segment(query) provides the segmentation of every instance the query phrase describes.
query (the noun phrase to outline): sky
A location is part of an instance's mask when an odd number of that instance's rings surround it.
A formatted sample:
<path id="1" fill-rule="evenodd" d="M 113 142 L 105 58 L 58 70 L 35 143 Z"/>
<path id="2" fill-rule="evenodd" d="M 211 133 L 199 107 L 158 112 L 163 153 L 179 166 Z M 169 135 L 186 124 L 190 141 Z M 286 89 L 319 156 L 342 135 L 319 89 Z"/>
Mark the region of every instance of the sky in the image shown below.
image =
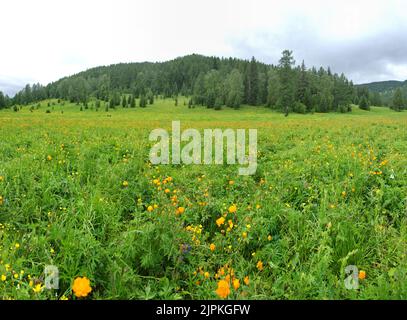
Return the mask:
<path id="1" fill-rule="evenodd" d="M 0 8 L 0 91 L 12 95 L 27 83 L 48 83 L 92 67 L 123 62 L 164 61 L 191 53 L 248 59 L 254 56 L 257 60 L 276 65 L 283 49 L 293 50 L 298 65 L 303 59 L 308 67 L 330 66 L 333 72 L 343 73 L 356 83 L 389 80 L 407 80 L 407 2 L 403 0 L 306 0 L 301 1 L 253 0 L 86 0 L 2 0 Z"/>

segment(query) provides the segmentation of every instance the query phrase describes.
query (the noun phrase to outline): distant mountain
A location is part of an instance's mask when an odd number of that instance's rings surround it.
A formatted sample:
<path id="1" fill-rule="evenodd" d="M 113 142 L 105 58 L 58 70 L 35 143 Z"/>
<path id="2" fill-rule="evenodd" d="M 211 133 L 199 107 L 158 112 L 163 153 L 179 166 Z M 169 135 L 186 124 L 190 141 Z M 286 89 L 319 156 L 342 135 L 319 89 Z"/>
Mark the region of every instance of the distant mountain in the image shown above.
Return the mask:
<path id="1" fill-rule="evenodd" d="M 399 81 L 391 80 L 389 81 L 374 82 L 370 83 L 357 85 L 357 87 L 367 88 L 369 90 L 373 92 L 383 93 L 387 92 L 391 92 L 400 87 L 407 86 L 407 80 L 403 82 L 404 81 Z"/>

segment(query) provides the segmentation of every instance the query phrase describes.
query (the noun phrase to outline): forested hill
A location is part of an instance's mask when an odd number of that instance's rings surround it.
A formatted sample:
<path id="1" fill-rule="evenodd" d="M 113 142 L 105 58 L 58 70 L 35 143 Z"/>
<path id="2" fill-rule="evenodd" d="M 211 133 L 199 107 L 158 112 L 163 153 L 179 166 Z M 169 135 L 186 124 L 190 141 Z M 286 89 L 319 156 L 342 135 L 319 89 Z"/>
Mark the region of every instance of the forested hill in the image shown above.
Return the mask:
<path id="1" fill-rule="evenodd" d="M 160 63 L 125 63 L 93 68 L 69 77 L 63 78 L 46 86 L 38 84 L 28 85 L 12 99 L 11 104 L 22 105 L 48 98 L 59 98 L 85 104 L 91 99 L 109 102 L 110 107 L 118 106 L 125 97 L 129 102 L 122 105 L 143 106 L 153 103 L 155 96 L 175 97 L 181 95 L 190 97 L 190 105 L 201 105 L 217 109 L 227 106 L 237 108 L 242 104 L 255 105 L 266 105 L 272 108 L 281 110 L 287 113 L 291 111 L 304 113 L 314 111 L 321 112 L 338 111 L 345 112 L 350 111 L 350 103 L 358 103 L 360 99 L 370 99 L 367 90 L 355 90 L 353 84 L 344 75 L 333 74 L 329 68 L 307 68 L 304 62 L 296 65 L 291 51 L 286 50 L 276 65 L 269 65 L 256 61 L 254 57 L 250 61 L 233 58 L 208 57 L 195 54 Z M 141 101 L 136 104 L 135 99 Z"/>
<path id="2" fill-rule="evenodd" d="M 374 82 L 370 83 L 357 85 L 359 87 L 367 88 L 369 90 L 373 92 L 383 93 L 388 91 L 392 91 L 398 88 L 405 86 L 407 86 L 407 80 L 403 82 L 404 81 L 399 81 L 392 80 L 388 81 Z"/>

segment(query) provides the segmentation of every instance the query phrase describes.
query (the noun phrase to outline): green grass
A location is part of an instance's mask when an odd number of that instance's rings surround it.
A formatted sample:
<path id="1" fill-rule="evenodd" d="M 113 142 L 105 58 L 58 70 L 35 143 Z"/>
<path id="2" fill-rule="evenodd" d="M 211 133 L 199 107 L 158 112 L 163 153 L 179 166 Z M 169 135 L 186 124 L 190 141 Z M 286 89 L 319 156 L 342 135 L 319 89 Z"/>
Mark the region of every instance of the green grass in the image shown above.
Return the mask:
<path id="1" fill-rule="evenodd" d="M 356 108 L 348 114 L 283 115 L 262 107 L 244 107 L 240 110 L 226 109 L 219 111 L 202 108 L 188 109 L 180 98 L 177 108 L 171 100 L 157 100 L 155 104 L 144 109 L 84 110 L 73 104 L 47 106 L 47 101 L 31 113 L 28 106 L 19 111 L 5 110 L 0 112 L 0 225 L 0 277 L 0 298 L 35 299 L 76 298 L 71 290 L 73 281 L 77 276 L 87 276 L 91 281 L 92 290 L 89 299 L 216 299 L 217 282 L 227 276 L 241 280 L 238 290 L 231 288 L 229 299 L 407 299 L 407 171 L 407 112 L 397 113 L 385 108 L 374 108 L 369 112 Z M 237 176 L 237 166 L 187 166 L 181 165 L 151 166 L 148 161 L 150 131 L 158 127 L 171 128 L 171 120 L 181 120 L 181 128 L 257 128 L 259 133 L 258 169 L 254 176 Z M 60 290 L 34 292 L 35 284 L 44 285 L 43 273 L 45 265 L 57 265 L 60 275 Z M 344 267 L 354 265 L 367 273 L 358 290 L 347 290 L 344 285 Z M 226 222 L 219 227 L 215 222 L 224 214 Z M 232 204 L 236 205 L 237 213 L 227 213 Z M 175 212 L 180 206 L 186 209 L 181 215 Z M 250 279 L 247 286 L 243 280 L 247 275 Z M 217 247 L 214 251 L 209 250 L 212 243 Z M 227 230 L 230 219 L 234 227 Z M 260 260 L 264 269 L 256 267 Z"/>

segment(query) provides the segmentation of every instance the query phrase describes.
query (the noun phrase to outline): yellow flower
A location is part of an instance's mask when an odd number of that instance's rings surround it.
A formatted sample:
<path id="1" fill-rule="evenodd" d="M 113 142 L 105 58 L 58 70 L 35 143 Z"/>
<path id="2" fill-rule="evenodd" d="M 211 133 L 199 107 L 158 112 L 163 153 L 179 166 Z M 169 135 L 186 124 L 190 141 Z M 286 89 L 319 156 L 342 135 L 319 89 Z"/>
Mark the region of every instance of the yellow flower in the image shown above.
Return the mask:
<path id="1" fill-rule="evenodd" d="M 158 207 L 157 203 L 156 205 L 155 203 L 153 206 L 154 209 L 157 209 Z"/>
<path id="2" fill-rule="evenodd" d="M 233 282 L 233 286 L 236 291 L 240 286 L 240 280 L 238 279 L 234 279 Z"/>
<path id="3" fill-rule="evenodd" d="M 17 273 L 16 273 L 13 275 L 16 280 L 18 277 L 19 277 Z"/>
<path id="4" fill-rule="evenodd" d="M 216 247 L 214 243 L 211 243 L 210 246 L 210 250 L 213 252 L 216 248 Z"/>
<path id="5" fill-rule="evenodd" d="M 51 161 L 52 160 L 52 156 L 50 155 L 48 155 L 47 158 L 48 161 Z"/>
<path id="6" fill-rule="evenodd" d="M 209 272 L 205 272 L 204 275 L 204 276 L 207 280 L 210 276 Z"/>
<path id="7" fill-rule="evenodd" d="M 179 214 L 183 214 L 185 212 L 185 208 L 183 207 L 179 207 L 178 209 L 177 207 L 176 213 Z"/>
<path id="8" fill-rule="evenodd" d="M 123 181 L 122 185 L 124 186 L 122 187 L 128 187 L 129 184 L 128 181 Z"/>
<path id="9" fill-rule="evenodd" d="M 0 205 L 2 205 L 4 201 L 2 196 L 0 196 Z"/>
<path id="10" fill-rule="evenodd" d="M 1 277 L 1 281 L 4 281 L 2 282 L 6 281 L 7 278 L 6 275 L 2 274 Z"/>
<path id="11" fill-rule="evenodd" d="M 153 210 L 153 205 L 152 207 L 151 205 L 147 207 L 147 211 L 152 212 Z"/>
<path id="12" fill-rule="evenodd" d="M 344 191 L 341 193 L 342 197 L 345 197 L 346 196 L 346 192 Z"/>
<path id="13" fill-rule="evenodd" d="M 16 243 L 15 246 L 16 249 L 20 248 L 20 244 L 18 243 Z"/>
<path id="14" fill-rule="evenodd" d="M 249 280 L 249 276 L 246 276 L 244 279 L 244 281 L 245 285 L 249 285 L 250 281 Z"/>
<path id="15" fill-rule="evenodd" d="M 358 277 L 360 278 L 358 279 L 364 280 L 366 277 L 366 272 L 363 270 L 362 269 L 359 273 Z"/>
<path id="16" fill-rule="evenodd" d="M 271 241 L 272 240 L 272 236 L 270 235 L 268 235 L 267 239 L 269 240 L 267 241 Z"/>
<path id="17" fill-rule="evenodd" d="M 247 237 L 247 232 L 243 232 L 242 235 L 242 236 L 245 240 Z"/>
<path id="18" fill-rule="evenodd" d="M 169 193 L 170 192 L 170 188 L 169 190 L 168 188 L 164 190 L 165 193 Z"/>
<path id="19" fill-rule="evenodd" d="M 31 289 L 35 292 L 33 293 L 40 293 L 43 289 L 44 288 L 40 283 L 36 285 Z"/>
<path id="20" fill-rule="evenodd" d="M 229 182 L 229 185 L 233 185 L 234 183 L 233 179 L 232 181 L 231 179 Z"/>
<path id="21" fill-rule="evenodd" d="M 218 283 L 218 287 L 216 291 L 216 293 L 219 297 L 224 299 L 227 298 L 230 293 L 230 287 L 228 282 L 224 280 L 220 280 Z"/>
<path id="22" fill-rule="evenodd" d="M 2 176 L 0 176 L 0 181 L 1 183 L 4 179 L 4 177 Z"/>
<path id="23" fill-rule="evenodd" d="M 216 223 L 218 226 L 219 227 L 224 224 L 225 220 L 225 218 L 223 217 L 221 217 L 217 219 L 216 222 Z"/>
<path id="24" fill-rule="evenodd" d="M 257 269 L 260 271 L 264 270 L 263 269 L 263 262 L 260 260 L 259 260 L 256 265 Z"/>
<path id="25" fill-rule="evenodd" d="M 78 277 L 74 280 L 73 284 L 72 289 L 75 295 L 75 296 L 79 298 L 88 296 L 88 295 L 92 290 L 91 286 L 90 285 L 90 280 L 86 277 Z"/>
<path id="26" fill-rule="evenodd" d="M 237 210 L 237 208 L 235 204 L 234 204 L 230 206 L 228 210 L 230 214 L 231 213 L 235 213 Z"/>
<path id="27" fill-rule="evenodd" d="M 64 301 L 69 299 L 64 295 L 62 296 L 61 297 L 59 300 L 64 300 Z"/>

